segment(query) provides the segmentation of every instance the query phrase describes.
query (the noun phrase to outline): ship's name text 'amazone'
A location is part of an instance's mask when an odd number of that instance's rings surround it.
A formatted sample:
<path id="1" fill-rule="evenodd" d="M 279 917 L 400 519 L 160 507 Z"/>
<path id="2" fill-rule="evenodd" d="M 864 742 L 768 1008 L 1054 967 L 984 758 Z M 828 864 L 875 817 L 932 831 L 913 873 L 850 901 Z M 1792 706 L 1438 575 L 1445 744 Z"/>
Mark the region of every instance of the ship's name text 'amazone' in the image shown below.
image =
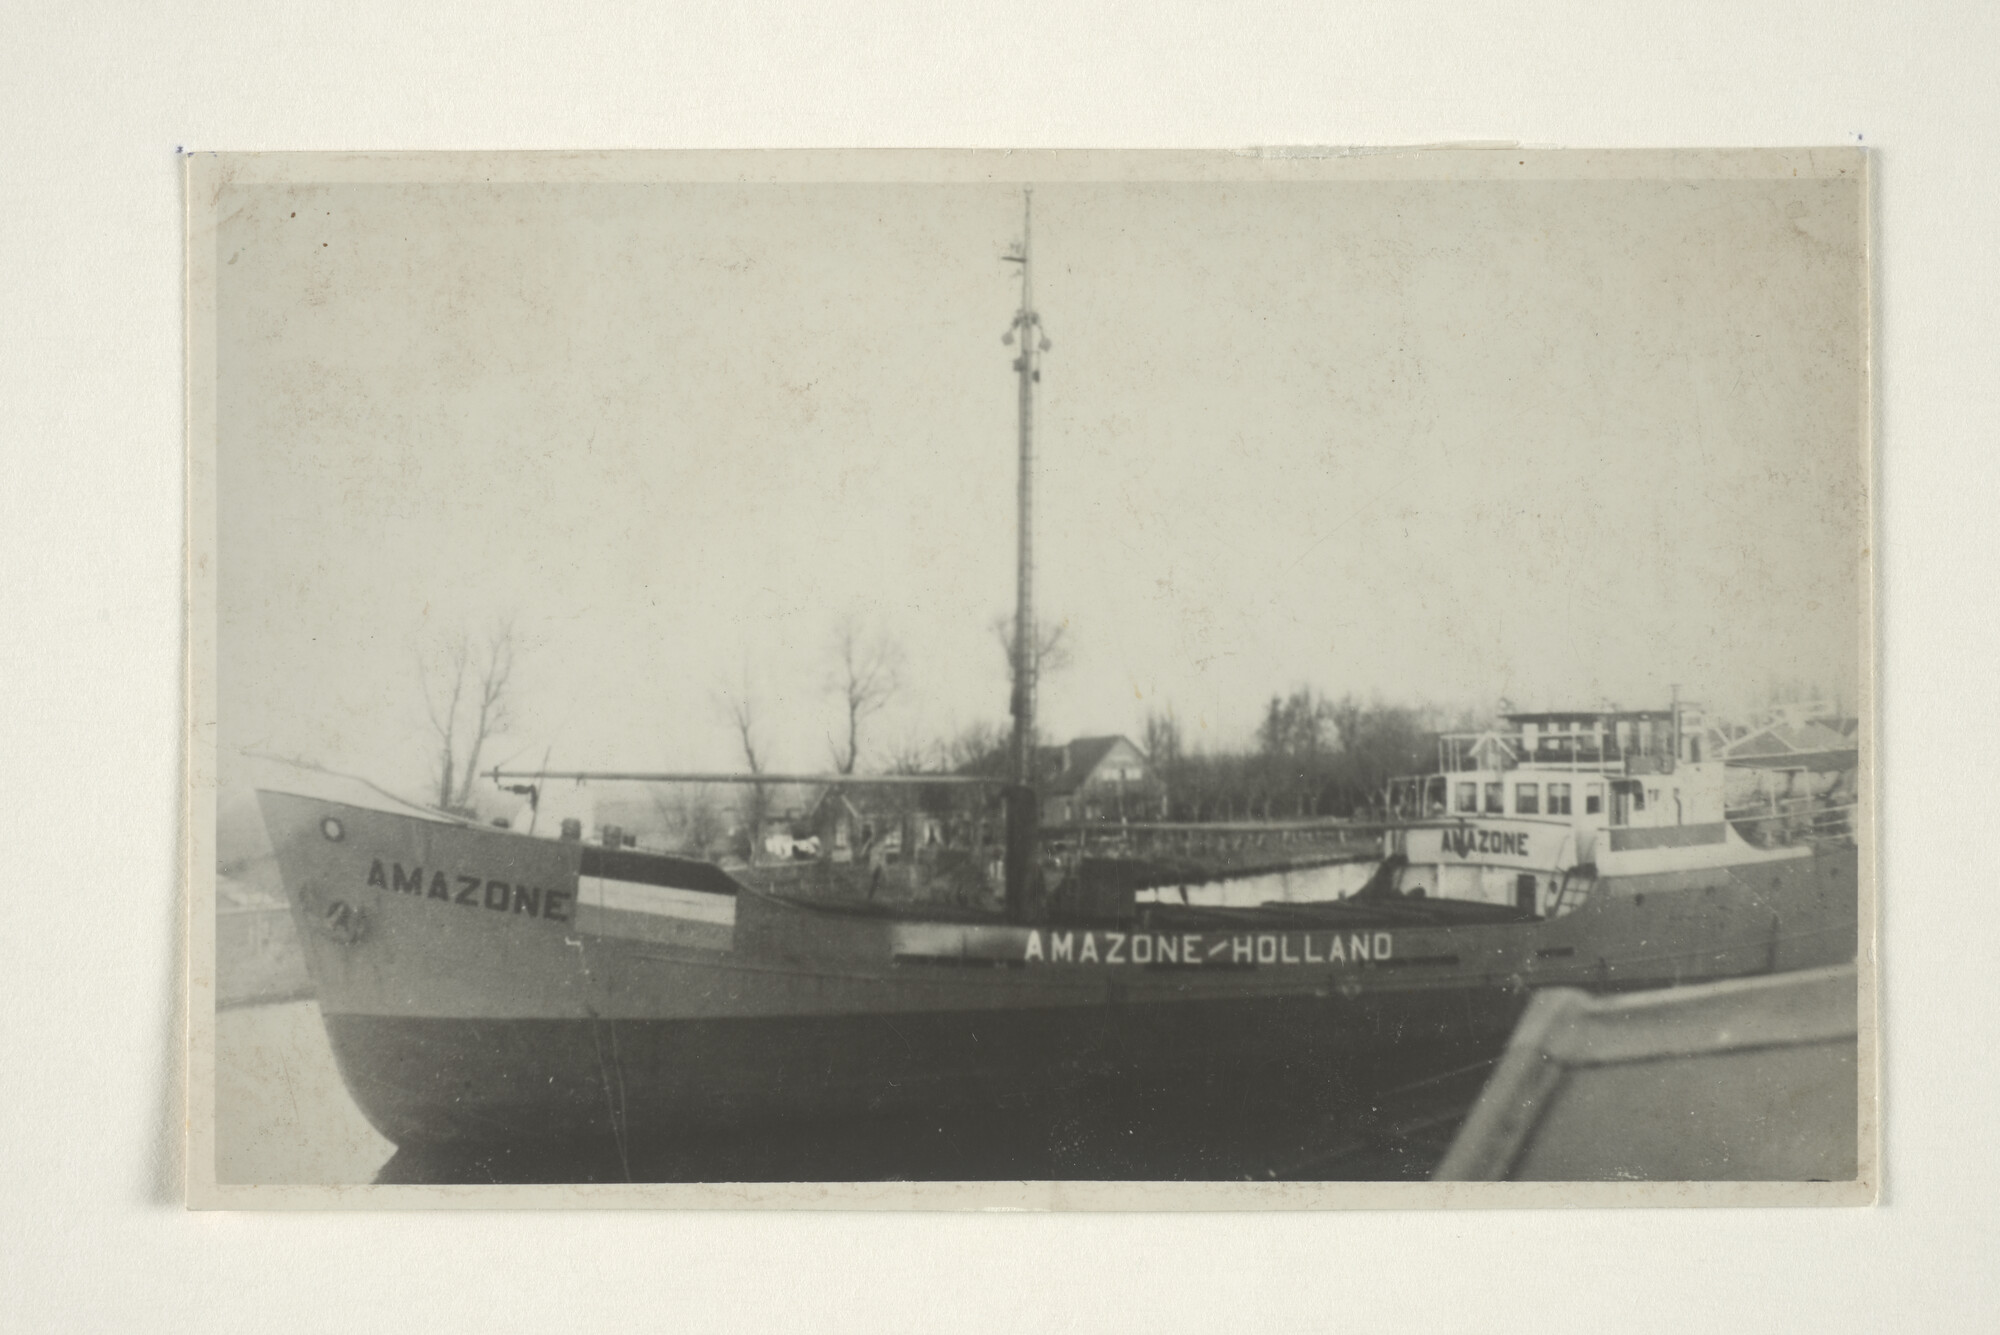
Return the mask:
<path id="1" fill-rule="evenodd" d="M 542 918 L 557 922 L 569 922 L 574 891 L 565 889 L 546 889 L 434 869 L 428 880 L 421 865 L 407 870 L 399 863 L 384 864 L 380 858 L 374 861 L 367 880 L 369 886 L 464 906 Z"/>

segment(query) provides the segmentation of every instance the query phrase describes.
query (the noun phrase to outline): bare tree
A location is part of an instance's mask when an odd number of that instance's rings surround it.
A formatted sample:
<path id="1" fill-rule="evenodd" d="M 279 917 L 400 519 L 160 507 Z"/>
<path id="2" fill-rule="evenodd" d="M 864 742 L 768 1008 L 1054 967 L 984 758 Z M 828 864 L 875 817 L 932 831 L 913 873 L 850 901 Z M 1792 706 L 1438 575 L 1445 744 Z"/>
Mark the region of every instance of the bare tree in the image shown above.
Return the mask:
<path id="1" fill-rule="evenodd" d="M 728 697 L 725 707 L 737 732 L 747 767 L 752 775 L 762 774 L 763 768 L 758 752 L 757 727 L 757 714 L 754 700 L 748 697 Z"/>
<path id="2" fill-rule="evenodd" d="M 886 772 L 893 775 L 911 775 L 935 772 L 941 768 L 943 748 L 941 744 L 914 737 L 906 737 L 890 750 Z"/>
<path id="3" fill-rule="evenodd" d="M 1318 792 L 1326 781 L 1325 766 L 1330 754 L 1328 734 L 1331 725 L 1337 732 L 1339 708 L 1308 686 L 1300 686 L 1285 697 L 1271 696 L 1257 733 L 1263 778 L 1266 784 L 1265 815 L 1269 818 L 1271 802 L 1287 791 L 1295 803 L 1295 815 L 1317 814 Z"/>
<path id="4" fill-rule="evenodd" d="M 903 657 L 900 646 L 880 627 L 869 628 L 858 613 L 850 611 L 836 623 L 832 639 L 833 665 L 826 688 L 841 700 L 845 719 L 845 743 L 828 739 L 837 773 L 852 774 L 859 760 L 862 724 L 885 708 L 902 686 Z"/>
<path id="5" fill-rule="evenodd" d="M 509 724 L 508 693 L 514 662 L 515 639 L 511 616 L 497 622 L 488 637 L 481 665 L 473 714 L 471 740 L 458 795 L 458 806 L 467 805 L 478 771 L 478 764 L 483 746 L 490 736 L 504 731 Z"/>
<path id="6" fill-rule="evenodd" d="M 1050 676 L 1065 670 L 1073 663 L 1073 643 L 1068 634 L 1069 624 L 1066 620 L 1061 622 L 1038 622 L 1034 648 L 1032 680 L 1038 683 Z M 1015 625 L 1012 616 L 1000 615 L 993 620 L 991 628 L 1005 657 L 1009 683 L 1011 688 L 1015 669 Z"/>
<path id="7" fill-rule="evenodd" d="M 469 646 L 464 632 L 458 632 L 447 639 L 433 655 L 418 654 L 418 674 L 429 721 L 436 736 L 438 749 L 435 770 L 437 788 L 436 805 L 441 808 L 452 807 L 456 775 L 456 748 L 460 710 L 470 658 Z"/>
<path id="8" fill-rule="evenodd" d="M 946 842 L 961 849 L 981 846 L 990 822 L 997 817 L 997 796 L 990 790 L 961 787 L 924 789 L 923 799 L 927 809 L 945 818 L 946 826 Z M 991 776 L 1003 772 L 1007 741 L 1007 731 L 991 722 L 977 721 L 928 747 L 930 757 L 944 773 L 985 773 Z"/>
<path id="9" fill-rule="evenodd" d="M 652 801 L 673 847 L 694 856 L 706 858 L 715 852 L 727 833 L 711 786 L 700 785 L 691 789 L 683 786 L 667 792 L 656 786 L 650 791 Z"/>
<path id="10" fill-rule="evenodd" d="M 509 721 L 509 690 L 515 655 L 515 636 L 511 617 L 496 622 L 478 655 L 463 630 L 447 637 L 430 655 L 419 654 L 420 685 L 437 748 L 435 763 L 437 805 L 450 810 L 467 806 L 478 774 L 478 763 L 486 740 L 505 729 Z M 466 748 L 463 768 L 457 764 L 460 744 Z"/>
<path id="11" fill-rule="evenodd" d="M 759 708 L 746 661 L 738 682 L 717 691 L 715 697 L 717 705 L 735 729 L 748 771 L 753 777 L 765 773 L 764 755 L 760 755 Z M 765 785 L 757 782 L 748 788 L 743 813 L 748 829 L 746 859 L 755 861 L 760 847 L 769 805 L 769 794 Z"/>
<path id="12" fill-rule="evenodd" d="M 1171 817 L 1173 800 L 1186 795 L 1180 792 L 1186 778 L 1183 762 L 1183 744 L 1179 722 L 1170 707 L 1165 711 L 1149 710 L 1145 721 L 1144 746 L 1148 760 L 1156 776 L 1167 786 L 1168 794 L 1165 804 L 1167 814 Z"/>
<path id="13" fill-rule="evenodd" d="M 1005 729 L 984 721 L 972 723 L 938 746 L 947 772 L 960 772 L 979 765 L 992 763 L 1004 753 L 1007 739 Z"/>
<path id="14" fill-rule="evenodd" d="M 727 833 L 725 823 L 710 789 L 704 785 L 688 798 L 688 818 L 683 833 L 684 846 L 699 856 L 706 857 L 712 854 L 722 842 Z"/>
<path id="15" fill-rule="evenodd" d="M 1073 660 L 1073 646 L 1068 634 L 1069 625 L 1066 620 L 1058 623 L 1038 622 L 1034 645 L 1032 682 L 1039 684 L 1047 678 L 1068 668 Z M 1002 614 L 991 622 L 991 629 L 1004 656 L 1010 688 L 1015 685 L 1014 678 L 1016 667 L 1014 617 Z M 1040 730 L 1038 726 L 1030 742 L 1030 756 L 1040 744 Z"/>
<path id="16" fill-rule="evenodd" d="M 1035 664 L 1038 676 L 1053 674 L 1067 669 L 1073 661 L 1073 647 L 1068 635 L 1069 624 L 1066 620 L 1058 623 L 1039 622 L 1035 648 Z M 1005 658 L 1010 683 L 1014 669 L 1015 624 L 1013 616 L 1004 614 L 992 620 L 991 627 Z"/>

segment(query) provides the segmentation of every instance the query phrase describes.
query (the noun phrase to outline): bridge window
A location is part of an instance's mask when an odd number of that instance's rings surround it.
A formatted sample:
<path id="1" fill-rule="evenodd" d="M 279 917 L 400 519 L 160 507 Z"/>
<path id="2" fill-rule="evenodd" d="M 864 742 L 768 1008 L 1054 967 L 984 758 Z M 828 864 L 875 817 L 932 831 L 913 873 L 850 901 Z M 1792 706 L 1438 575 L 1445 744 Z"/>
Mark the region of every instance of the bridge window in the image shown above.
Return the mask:
<path id="1" fill-rule="evenodd" d="M 1456 810 L 1460 813 L 1476 813 L 1478 809 L 1478 788 L 1476 782 L 1459 782 L 1456 791 Z"/>
<path id="2" fill-rule="evenodd" d="M 1516 814 L 1539 814 L 1539 785 L 1535 783 L 1519 783 L 1516 787 Z"/>
<path id="3" fill-rule="evenodd" d="M 1485 809 L 1488 814 L 1505 814 L 1503 784 L 1499 782 L 1491 782 L 1486 785 L 1485 792 Z"/>
<path id="4" fill-rule="evenodd" d="M 1571 786 L 1568 782 L 1558 783 L 1553 782 L 1548 785 L 1548 814 L 1555 815 L 1571 814 Z"/>

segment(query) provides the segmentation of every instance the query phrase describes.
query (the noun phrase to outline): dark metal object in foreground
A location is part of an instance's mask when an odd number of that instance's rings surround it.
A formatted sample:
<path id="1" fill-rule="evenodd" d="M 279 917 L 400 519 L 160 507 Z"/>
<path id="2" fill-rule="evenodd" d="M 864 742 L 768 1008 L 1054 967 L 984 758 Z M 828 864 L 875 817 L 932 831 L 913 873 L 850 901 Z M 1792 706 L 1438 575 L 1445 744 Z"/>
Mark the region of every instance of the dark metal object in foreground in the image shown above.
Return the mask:
<path id="1" fill-rule="evenodd" d="M 1500 1065 L 1435 1176 L 1441 1180 L 1853 1180 L 1858 1170 L 1857 974 L 1852 964 L 1768 978 L 1735 980 L 1654 993 L 1598 998 L 1568 988 L 1541 992 L 1524 1016 Z"/>

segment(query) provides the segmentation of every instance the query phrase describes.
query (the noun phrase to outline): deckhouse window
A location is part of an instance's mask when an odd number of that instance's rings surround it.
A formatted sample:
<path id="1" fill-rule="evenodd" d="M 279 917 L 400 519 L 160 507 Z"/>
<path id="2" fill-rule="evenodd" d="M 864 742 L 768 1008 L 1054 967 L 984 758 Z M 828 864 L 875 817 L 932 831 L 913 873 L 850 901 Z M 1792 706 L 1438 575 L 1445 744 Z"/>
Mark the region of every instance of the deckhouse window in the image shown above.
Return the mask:
<path id="1" fill-rule="evenodd" d="M 1548 785 L 1548 815 L 1564 815 L 1571 814 L 1571 785 L 1566 782 L 1553 782 Z"/>
<path id="2" fill-rule="evenodd" d="M 1486 785 L 1485 794 L 1485 809 L 1488 814 L 1505 814 L 1503 783 L 1499 782 L 1491 782 Z"/>
<path id="3" fill-rule="evenodd" d="M 1602 812 L 1603 806 L 1603 785 L 1599 783 L 1591 783 L 1586 786 L 1585 799 L 1585 814 L 1598 814 Z"/>
<path id="4" fill-rule="evenodd" d="M 1456 810 L 1460 813 L 1476 813 L 1478 809 L 1478 787 L 1476 782 L 1459 782 L 1456 789 Z"/>
<path id="5" fill-rule="evenodd" d="M 1535 783 L 1519 783 L 1516 788 L 1516 814 L 1539 814 L 1539 785 Z"/>

